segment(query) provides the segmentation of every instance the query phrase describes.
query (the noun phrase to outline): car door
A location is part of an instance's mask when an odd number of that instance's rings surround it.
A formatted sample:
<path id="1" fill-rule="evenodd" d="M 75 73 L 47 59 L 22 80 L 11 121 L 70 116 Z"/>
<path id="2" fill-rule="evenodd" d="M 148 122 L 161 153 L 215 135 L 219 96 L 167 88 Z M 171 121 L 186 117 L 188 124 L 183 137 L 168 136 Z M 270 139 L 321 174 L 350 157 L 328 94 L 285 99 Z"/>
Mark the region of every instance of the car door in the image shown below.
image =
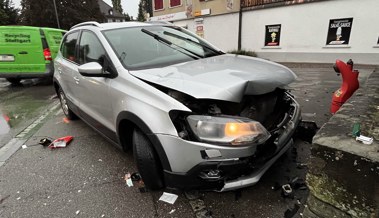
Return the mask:
<path id="1" fill-rule="evenodd" d="M 103 77 L 98 77 L 80 76 L 79 80 L 80 90 L 79 100 L 81 103 L 81 117 L 83 118 L 93 126 L 110 138 L 114 140 L 115 134 L 114 122 L 112 114 L 111 99 L 109 96 L 109 85 L 112 79 Z M 105 66 L 109 66 L 104 62 L 110 63 L 105 50 L 95 33 L 84 29 L 81 34 L 79 46 L 79 61 L 81 65 L 92 62 L 96 62 L 103 66 L 105 71 L 109 69 Z"/>
<path id="2" fill-rule="evenodd" d="M 71 108 L 74 112 L 78 113 L 78 107 L 80 107 L 80 102 L 78 98 L 78 92 L 79 74 L 78 72 L 79 60 L 77 57 L 77 48 L 79 33 L 79 31 L 75 31 L 70 33 L 65 36 L 62 42 L 62 45 L 60 49 L 60 54 L 55 60 L 55 72 L 59 82 L 69 102 Z"/>

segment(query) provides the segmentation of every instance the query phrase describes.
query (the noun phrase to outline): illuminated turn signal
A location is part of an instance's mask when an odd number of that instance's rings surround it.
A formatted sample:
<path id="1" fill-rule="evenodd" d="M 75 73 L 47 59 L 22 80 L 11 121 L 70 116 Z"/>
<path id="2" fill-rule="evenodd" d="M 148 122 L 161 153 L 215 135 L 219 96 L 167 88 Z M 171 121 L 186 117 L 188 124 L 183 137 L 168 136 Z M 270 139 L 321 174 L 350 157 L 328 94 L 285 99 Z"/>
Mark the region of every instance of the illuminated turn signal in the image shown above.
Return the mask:
<path id="1" fill-rule="evenodd" d="M 226 123 L 225 128 L 225 136 L 239 136 L 251 134 L 253 133 L 251 130 L 250 125 L 247 123 Z"/>

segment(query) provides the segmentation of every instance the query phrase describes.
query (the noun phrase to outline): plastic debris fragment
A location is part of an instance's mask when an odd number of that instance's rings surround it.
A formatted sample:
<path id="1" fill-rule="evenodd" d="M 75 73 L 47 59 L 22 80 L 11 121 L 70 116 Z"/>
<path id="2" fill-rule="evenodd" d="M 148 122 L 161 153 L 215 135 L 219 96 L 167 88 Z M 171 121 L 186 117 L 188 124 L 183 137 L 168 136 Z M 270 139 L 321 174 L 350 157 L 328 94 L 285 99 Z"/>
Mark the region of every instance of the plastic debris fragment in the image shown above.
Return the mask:
<path id="1" fill-rule="evenodd" d="M 124 180 L 126 181 L 126 185 L 129 187 L 132 187 L 133 185 L 132 178 L 131 180 L 131 175 L 132 174 L 129 173 L 125 174 Z"/>
<path id="2" fill-rule="evenodd" d="M 162 196 L 158 199 L 161 201 L 163 201 L 170 204 L 174 204 L 178 197 L 178 195 L 170 193 L 164 192 L 163 192 Z"/>
<path id="3" fill-rule="evenodd" d="M 371 137 L 369 137 L 361 135 L 357 137 L 356 136 L 356 141 L 360 141 L 364 144 L 369 145 L 373 143 L 373 138 Z"/>
<path id="4" fill-rule="evenodd" d="M 66 137 L 62 137 L 55 140 L 51 143 L 48 147 L 52 149 L 57 148 L 61 148 L 65 147 L 72 141 L 73 137 L 74 136 L 64 136 Z"/>

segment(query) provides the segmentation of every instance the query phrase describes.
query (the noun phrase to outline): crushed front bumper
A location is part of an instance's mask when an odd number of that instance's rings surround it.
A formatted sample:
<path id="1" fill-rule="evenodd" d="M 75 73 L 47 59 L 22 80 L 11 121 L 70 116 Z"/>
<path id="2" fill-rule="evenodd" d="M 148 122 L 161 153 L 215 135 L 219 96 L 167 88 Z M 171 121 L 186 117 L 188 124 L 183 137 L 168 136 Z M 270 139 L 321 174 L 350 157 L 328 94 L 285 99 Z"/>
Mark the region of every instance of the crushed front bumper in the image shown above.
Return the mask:
<path id="1" fill-rule="evenodd" d="M 197 142 L 187 141 L 175 136 L 156 134 L 165 150 L 172 170 L 170 171 L 165 170 L 164 173 L 165 182 L 167 187 L 177 188 L 187 190 L 194 189 L 211 190 L 223 192 L 238 189 L 256 184 L 268 169 L 293 145 L 292 137 L 301 119 L 300 108 L 297 102 L 290 96 L 292 100 L 291 107 L 292 109 L 285 123 L 272 141 L 261 146 L 272 148 L 269 154 L 260 151 L 260 146 L 232 147 L 220 146 Z M 211 151 L 219 154 L 212 158 L 204 157 L 204 151 Z"/>

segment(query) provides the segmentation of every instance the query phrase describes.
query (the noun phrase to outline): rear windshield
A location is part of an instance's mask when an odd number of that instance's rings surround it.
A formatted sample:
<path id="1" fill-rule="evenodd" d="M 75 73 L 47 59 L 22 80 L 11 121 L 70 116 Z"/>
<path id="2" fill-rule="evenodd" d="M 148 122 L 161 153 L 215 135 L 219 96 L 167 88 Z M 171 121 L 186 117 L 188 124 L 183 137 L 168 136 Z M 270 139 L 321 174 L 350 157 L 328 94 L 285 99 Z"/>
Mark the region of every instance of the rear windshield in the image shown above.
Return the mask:
<path id="1" fill-rule="evenodd" d="M 170 26 L 142 26 L 144 27 L 123 28 L 103 31 L 104 35 L 126 69 L 133 70 L 146 69 L 156 67 L 161 67 L 202 58 L 218 55 L 222 53 L 217 49 L 195 35 L 181 28 Z"/>

